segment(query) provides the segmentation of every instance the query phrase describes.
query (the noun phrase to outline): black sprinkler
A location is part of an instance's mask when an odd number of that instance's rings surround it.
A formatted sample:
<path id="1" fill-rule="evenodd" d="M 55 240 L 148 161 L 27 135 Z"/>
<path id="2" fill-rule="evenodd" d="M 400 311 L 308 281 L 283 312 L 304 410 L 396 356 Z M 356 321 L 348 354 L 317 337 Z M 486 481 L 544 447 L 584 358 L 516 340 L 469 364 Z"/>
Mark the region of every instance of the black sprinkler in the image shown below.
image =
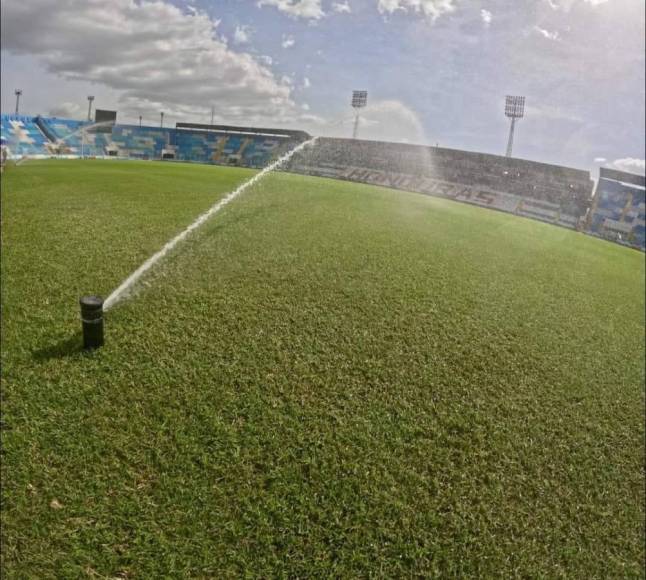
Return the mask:
<path id="1" fill-rule="evenodd" d="M 104 342 L 103 317 L 103 299 L 98 296 L 82 296 L 80 300 L 81 315 L 83 334 L 83 345 L 84 349 L 95 349 L 103 346 Z"/>

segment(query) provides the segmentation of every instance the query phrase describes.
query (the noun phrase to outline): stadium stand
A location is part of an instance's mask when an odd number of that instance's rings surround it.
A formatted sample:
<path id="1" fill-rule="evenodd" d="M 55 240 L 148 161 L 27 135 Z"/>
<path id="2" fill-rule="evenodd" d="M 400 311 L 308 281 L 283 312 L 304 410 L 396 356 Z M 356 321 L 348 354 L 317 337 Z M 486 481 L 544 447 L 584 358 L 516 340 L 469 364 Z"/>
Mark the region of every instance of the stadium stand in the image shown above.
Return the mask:
<path id="1" fill-rule="evenodd" d="M 298 173 L 366 183 L 442 197 L 527 217 L 572 229 L 577 229 L 636 248 L 645 250 L 644 177 L 602 168 L 594 197 L 589 172 L 514 158 L 434 147 L 394 143 L 319 137 L 315 146 L 304 150 L 292 158 L 284 170 Z M 25 156 L 93 156 L 235 165 L 260 168 L 311 136 L 304 132 L 275 129 L 182 123 L 170 128 L 110 124 L 100 128 L 88 121 L 5 114 L 0 116 L 2 151 L 10 159 Z"/>
<path id="2" fill-rule="evenodd" d="M 107 155 L 106 150 L 110 145 L 109 135 L 95 132 L 91 123 L 75 120 L 52 118 L 46 118 L 38 116 L 34 121 L 51 142 L 46 148 L 50 154 L 72 155 L 99 156 Z"/>
<path id="3" fill-rule="evenodd" d="M 591 234 L 643 250 L 646 250 L 646 209 L 646 177 L 608 168 L 601 168 L 600 173 L 588 218 L 587 229 Z"/>
<path id="4" fill-rule="evenodd" d="M 119 157 L 147 159 L 164 159 L 191 162 L 254 167 L 262 167 L 283 151 L 294 145 L 294 141 L 288 137 L 279 137 L 250 134 L 238 134 L 213 130 L 182 128 L 170 128 L 168 129 L 117 125 L 113 128 L 111 146 Z"/>
<path id="5" fill-rule="evenodd" d="M 32 117 L 20 115 L 2 115 L 0 118 L 0 141 L 3 147 L 5 147 L 9 156 L 37 156 L 46 155 L 48 152 L 46 148 L 50 142 L 46 135 L 42 132 Z"/>
<path id="6" fill-rule="evenodd" d="M 162 159 L 164 150 L 169 155 L 175 152 L 175 144 L 174 129 L 168 128 L 141 127 L 130 125 L 115 125 L 112 130 L 111 139 L 111 151 L 115 151 L 115 156 L 142 159 Z"/>
<path id="7" fill-rule="evenodd" d="M 193 123 L 177 123 L 178 159 L 230 165 L 240 165 L 259 168 L 263 167 L 273 159 L 302 141 L 309 139 L 309 135 L 303 131 L 282 130 L 265 128 L 232 126 L 226 125 L 209 125 Z"/>
<path id="8" fill-rule="evenodd" d="M 404 144 L 342 139 L 320 138 L 314 148 L 302 152 L 293 158 L 289 165 L 290 170 L 300 173 L 357 181 L 445 197 L 516 214 L 571 228 L 576 228 L 588 207 L 593 185 L 589 172 L 507 157 L 440 148 Z"/>
<path id="9" fill-rule="evenodd" d="M 131 125 L 116 125 L 100 128 L 90 122 L 56 118 L 2 115 L 2 145 L 6 146 L 10 157 L 26 155 L 35 156 L 105 156 L 140 159 L 160 159 L 252 167 L 258 168 L 262 167 L 309 136 L 305 132 L 225 126 L 219 125 L 180 124 L 175 128 L 142 127 Z"/>

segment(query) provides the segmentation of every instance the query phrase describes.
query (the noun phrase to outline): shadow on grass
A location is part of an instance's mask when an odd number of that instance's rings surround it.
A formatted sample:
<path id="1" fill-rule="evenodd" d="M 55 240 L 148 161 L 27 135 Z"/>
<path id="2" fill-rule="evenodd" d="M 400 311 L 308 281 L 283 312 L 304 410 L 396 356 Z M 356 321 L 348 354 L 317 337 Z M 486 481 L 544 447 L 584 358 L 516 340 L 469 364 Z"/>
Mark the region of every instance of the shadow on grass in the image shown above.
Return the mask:
<path id="1" fill-rule="evenodd" d="M 83 340 L 81 332 L 76 332 L 75 334 L 58 342 L 32 352 L 33 358 L 38 361 L 46 361 L 52 359 L 61 359 L 81 353 L 87 352 L 83 350 Z"/>

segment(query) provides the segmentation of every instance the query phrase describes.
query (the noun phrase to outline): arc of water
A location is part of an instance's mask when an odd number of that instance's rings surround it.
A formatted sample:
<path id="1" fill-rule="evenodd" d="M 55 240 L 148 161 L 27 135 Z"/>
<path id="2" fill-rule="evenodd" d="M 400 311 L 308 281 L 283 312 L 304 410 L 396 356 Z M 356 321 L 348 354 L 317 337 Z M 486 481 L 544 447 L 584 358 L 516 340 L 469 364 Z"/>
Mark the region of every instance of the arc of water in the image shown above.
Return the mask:
<path id="1" fill-rule="evenodd" d="M 112 121 L 105 121 L 91 124 L 84 124 L 74 131 L 69 133 L 65 136 L 57 139 L 57 143 L 64 142 L 78 134 L 92 129 L 98 127 L 109 125 L 113 125 L 115 123 Z"/>
<path id="2" fill-rule="evenodd" d="M 96 123 L 88 124 L 82 124 L 79 128 L 63 137 L 57 139 L 56 144 L 59 147 L 67 141 L 75 136 L 79 133 L 81 133 L 81 157 L 83 157 L 83 150 L 85 143 L 85 135 L 87 131 L 97 127 L 105 126 L 114 124 L 114 121 L 104 121 Z"/>
<path id="3" fill-rule="evenodd" d="M 284 164 L 296 153 L 314 143 L 317 138 L 315 137 L 300 144 L 266 167 L 251 178 L 243 183 L 212 206 L 187 227 L 168 242 L 157 252 L 150 257 L 115 289 L 104 302 L 104 311 L 108 310 L 118 302 L 128 295 L 130 290 L 145 273 L 149 270 L 192 232 L 201 226 L 215 214 L 246 190 L 261 180 L 269 173 L 275 170 Z"/>

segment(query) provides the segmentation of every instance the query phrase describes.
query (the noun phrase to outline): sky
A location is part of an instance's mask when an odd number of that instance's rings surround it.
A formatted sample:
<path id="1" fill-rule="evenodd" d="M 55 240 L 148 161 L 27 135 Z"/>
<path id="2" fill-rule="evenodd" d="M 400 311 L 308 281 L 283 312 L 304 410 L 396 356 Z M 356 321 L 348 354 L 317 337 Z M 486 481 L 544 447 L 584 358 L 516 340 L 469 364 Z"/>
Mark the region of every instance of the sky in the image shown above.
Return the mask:
<path id="1" fill-rule="evenodd" d="M 16 87 L 22 89 L 21 112 L 75 118 L 87 116 L 87 95 L 95 95 L 95 107 L 118 110 L 118 121 L 159 125 L 162 110 L 166 127 L 178 121 L 210 122 L 212 112 L 217 123 L 304 129 L 314 135 L 351 137 L 353 120 L 350 98 L 353 89 L 368 90 L 368 107 L 362 111 L 358 136 L 362 138 L 435 145 L 496 154 L 505 153 L 509 124 L 504 115 L 505 94 L 526 96 L 525 117 L 517 122 L 513 156 L 592 170 L 604 165 L 644 174 L 644 81 L 644 0 L 2 0 L 1 112 L 14 112 Z"/>

